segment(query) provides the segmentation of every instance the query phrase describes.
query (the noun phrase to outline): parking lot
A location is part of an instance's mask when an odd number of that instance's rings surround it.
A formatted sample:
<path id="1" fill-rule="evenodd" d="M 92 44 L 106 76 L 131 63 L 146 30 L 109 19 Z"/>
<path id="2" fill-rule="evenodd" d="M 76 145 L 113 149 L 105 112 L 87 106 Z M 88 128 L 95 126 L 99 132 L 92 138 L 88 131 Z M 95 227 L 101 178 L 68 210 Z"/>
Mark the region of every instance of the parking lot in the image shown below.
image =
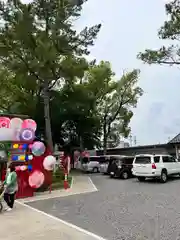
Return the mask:
<path id="1" fill-rule="evenodd" d="M 93 182 L 99 190 L 98 192 L 70 196 L 63 198 L 57 198 L 34 202 L 29 203 L 29 205 L 40 210 L 64 220 L 110 240 L 143 240 L 147 239 L 152 240 L 180 240 L 180 193 L 180 178 L 173 179 L 164 184 L 162 184 L 154 180 L 153 181 L 139 182 L 134 178 L 126 180 L 115 179 L 111 179 L 107 176 L 92 174 L 90 176 Z"/>

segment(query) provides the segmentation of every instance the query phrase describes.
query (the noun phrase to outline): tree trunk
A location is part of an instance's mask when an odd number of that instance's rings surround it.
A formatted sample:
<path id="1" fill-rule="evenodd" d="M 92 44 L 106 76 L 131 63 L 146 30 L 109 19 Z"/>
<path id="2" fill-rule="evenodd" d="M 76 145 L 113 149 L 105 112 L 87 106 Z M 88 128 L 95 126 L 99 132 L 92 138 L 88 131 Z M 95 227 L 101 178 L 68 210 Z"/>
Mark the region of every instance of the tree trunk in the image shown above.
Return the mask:
<path id="1" fill-rule="evenodd" d="M 53 143 L 52 139 L 51 124 L 50 115 L 49 100 L 49 95 L 48 90 L 45 86 L 44 91 L 43 97 L 44 103 L 44 109 L 45 125 L 45 129 L 47 142 L 48 146 L 53 153 Z"/>
<path id="2" fill-rule="evenodd" d="M 103 141 L 103 154 L 106 155 L 107 153 L 107 138 L 106 134 L 104 134 Z"/>

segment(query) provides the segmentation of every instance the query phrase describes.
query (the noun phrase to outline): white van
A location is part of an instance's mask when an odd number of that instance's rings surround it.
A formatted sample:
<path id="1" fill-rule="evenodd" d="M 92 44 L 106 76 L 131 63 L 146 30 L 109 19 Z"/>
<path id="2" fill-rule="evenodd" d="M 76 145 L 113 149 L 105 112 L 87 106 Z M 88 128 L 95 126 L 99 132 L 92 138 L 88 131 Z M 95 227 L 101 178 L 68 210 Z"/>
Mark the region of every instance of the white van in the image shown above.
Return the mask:
<path id="1" fill-rule="evenodd" d="M 104 161 L 105 157 L 103 156 L 91 156 L 89 157 L 84 157 L 82 160 L 82 165 L 81 169 L 86 172 L 91 172 L 96 173 L 100 172 L 100 163 Z"/>
<path id="2" fill-rule="evenodd" d="M 141 155 L 136 155 L 134 159 L 133 164 L 132 174 L 137 177 L 139 181 L 143 181 L 147 178 L 159 178 L 162 183 L 165 183 L 167 180 L 169 175 L 176 175 L 180 174 L 180 162 L 178 162 L 178 160 L 173 157 L 169 155 L 162 155 L 145 154 Z"/>

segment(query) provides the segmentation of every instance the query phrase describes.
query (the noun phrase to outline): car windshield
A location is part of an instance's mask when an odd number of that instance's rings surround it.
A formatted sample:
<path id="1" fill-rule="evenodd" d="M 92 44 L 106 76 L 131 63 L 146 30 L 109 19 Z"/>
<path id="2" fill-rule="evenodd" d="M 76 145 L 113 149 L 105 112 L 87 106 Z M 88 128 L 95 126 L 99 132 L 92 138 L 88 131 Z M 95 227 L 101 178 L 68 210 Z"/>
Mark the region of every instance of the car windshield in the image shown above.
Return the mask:
<path id="1" fill-rule="evenodd" d="M 138 164 L 147 164 L 151 163 L 151 158 L 147 156 L 140 156 L 136 157 L 135 163 Z"/>

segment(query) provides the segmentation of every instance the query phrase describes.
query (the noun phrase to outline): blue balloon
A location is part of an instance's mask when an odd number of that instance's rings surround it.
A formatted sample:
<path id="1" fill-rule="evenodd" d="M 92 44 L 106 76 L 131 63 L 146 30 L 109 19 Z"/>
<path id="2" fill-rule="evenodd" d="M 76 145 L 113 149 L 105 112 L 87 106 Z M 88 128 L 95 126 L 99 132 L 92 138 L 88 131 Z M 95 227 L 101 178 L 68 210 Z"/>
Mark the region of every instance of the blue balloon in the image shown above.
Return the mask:
<path id="1" fill-rule="evenodd" d="M 23 144 L 23 148 L 24 150 L 27 149 L 28 144 L 27 146 L 27 144 Z"/>
<path id="2" fill-rule="evenodd" d="M 28 170 L 31 171 L 32 171 L 32 165 L 28 165 Z"/>
<path id="3" fill-rule="evenodd" d="M 18 155 L 13 155 L 12 158 L 13 161 L 17 161 L 18 159 Z"/>

